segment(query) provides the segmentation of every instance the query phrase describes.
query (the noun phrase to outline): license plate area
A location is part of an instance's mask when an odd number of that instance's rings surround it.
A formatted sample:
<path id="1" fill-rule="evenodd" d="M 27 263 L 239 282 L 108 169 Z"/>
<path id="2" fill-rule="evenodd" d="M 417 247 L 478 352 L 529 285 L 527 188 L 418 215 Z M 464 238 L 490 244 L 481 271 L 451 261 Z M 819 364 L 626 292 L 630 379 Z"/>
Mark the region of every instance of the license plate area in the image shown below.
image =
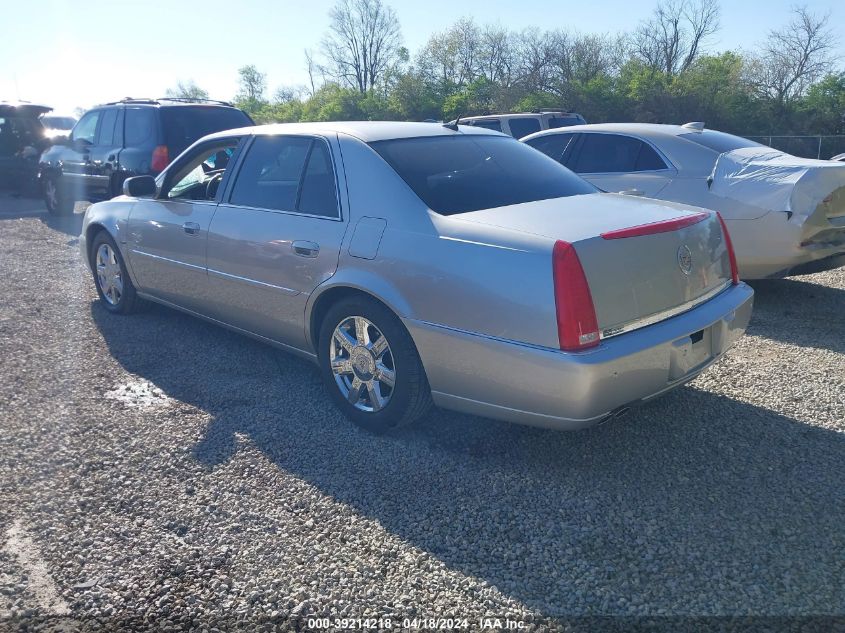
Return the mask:
<path id="1" fill-rule="evenodd" d="M 713 358 L 711 341 L 712 337 L 712 325 L 672 342 L 669 374 L 669 381 L 673 382 L 682 378 L 688 374 L 695 371 L 703 365 L 709 362 Z"/>

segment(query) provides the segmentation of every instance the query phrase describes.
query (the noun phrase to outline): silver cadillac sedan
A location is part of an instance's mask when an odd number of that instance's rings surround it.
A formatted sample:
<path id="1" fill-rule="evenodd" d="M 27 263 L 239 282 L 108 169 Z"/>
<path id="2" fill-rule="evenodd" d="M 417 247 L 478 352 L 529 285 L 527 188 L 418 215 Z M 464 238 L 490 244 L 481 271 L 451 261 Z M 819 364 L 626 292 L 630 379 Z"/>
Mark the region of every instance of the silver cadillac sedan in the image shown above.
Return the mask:
<path id="1" fill-rule="evenodd" d="M 739 280 L 729 236 L 719 215 L 686 205 L 603 193 L 539 151 L 502 134 L 480 128 L 422 123 L 359 122 L 273 125 L 226 131 L 205 137 L 181 154 L 157 179 L 143 176 L 126 181 L 123 196 L 88 208 L 79 242 L 104 308 L 116 314 L 130 313 L 142 298 L 183 310 L 296 353 L 317 363 L 332 398 L 353 423 L 380 432 L 421 418 L 432 405 L 527 424 L 569 429 L 595 424 L 689 381 L 723 355 L 748 326 L 754 292 Z"/>

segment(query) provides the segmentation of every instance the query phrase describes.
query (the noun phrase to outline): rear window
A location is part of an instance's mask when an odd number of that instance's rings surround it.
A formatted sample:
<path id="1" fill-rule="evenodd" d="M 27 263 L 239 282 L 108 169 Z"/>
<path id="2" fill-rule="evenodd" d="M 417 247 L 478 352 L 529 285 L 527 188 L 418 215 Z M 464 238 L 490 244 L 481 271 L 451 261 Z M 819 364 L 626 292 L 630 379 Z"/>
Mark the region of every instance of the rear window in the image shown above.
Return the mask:
<path id="1" fill-rule="evenodd" d="M 761 144 L 741 137 L 713 130 L 703 130 L 702 132 L 688 133 L 679 135 L 679 137 L 688 140 L 712 150 L 720 154 L 738 149 L 750 147 L 764 147 Z"/>
<path id="2" fill-rule="evenodd" d="M 469 124 L 476 127 L 480 127 L 491 130 L 495 131 L 502 132 L 501 122 L 497 119 L 486 119 L 484 120 L 480 120 L 470 121 Z"/>
<path id="3" fill-rule="evenodd" d="M 569 117 L 552 117 L 548 119 L 548 125 L 549 129 L 572 126 L 581 124 L 585 122 L 583 118 L 579 116 L 573 116 Z"/>
<path id="4" fill-rule="evenodd" d="M 539 119 L 535 118 L 510 118 L 508 123 L 512 136 L 518 139 L 533 133 L 540 131 L 541 127 Z"/>
<path id="5" fill-rule="evenodd" d="M 174 107 L 160 108 L 164 130 L 165 141 L 174 156 L 197 140 L 208 134 L 229 129 L 240 128 L 254 125 L 245 113 L 235 108 L 206 106 L 180 106 Z"/>
<path id="6" fill-rule="evenodd" d="M 449 215 L 540 200 L 594 193 L 598 190 L 558 163 L 530 147 L 507 137 L 489 135 L 451 135 L 381 141 L 370 144 L 430 209 L 443 215 Z"/>
<path id="7" fill-rule="evenodd" d="M 71 117 L 51 116 L 43 116 L 41 119 L 43 125 L 48 128 L 62 130 L 68 130 L 72 129 L 77 120 Z"/>

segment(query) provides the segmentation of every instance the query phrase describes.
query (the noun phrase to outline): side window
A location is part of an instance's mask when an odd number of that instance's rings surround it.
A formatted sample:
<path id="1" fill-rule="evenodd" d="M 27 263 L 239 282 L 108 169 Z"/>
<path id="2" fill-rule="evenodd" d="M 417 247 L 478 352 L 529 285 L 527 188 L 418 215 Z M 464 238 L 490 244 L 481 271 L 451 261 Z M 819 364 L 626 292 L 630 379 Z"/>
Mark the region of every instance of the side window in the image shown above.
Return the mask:
<path id="1" fill-rule="evenodd" d="M 573 168 L 576 173 L 618 173 L 635 171 L 636 163 L 642 144 L 639 140 L 625 136 L 613 134 L 585 134 L 582 142 L 580 151 Z"/>
<path id="2" fill-rule="evenodd" d="M 323 141 L 315 140 L 312 147 L 302 183 L 297 210 L 303 213 L 328 217 L 338 217 L 337 193 L 335 179 L 328 147 Z"/>
<path id="3" fill-rule="evenodd" d="M 291 211 L 337 217 L 334 179 L 327 147 L 322 141 L 308 137 L 288 136 L 258 136 L 254 140 L 243 161 L 230 197 L 231 204 L 274 210 Z"/>
<path id="4" fill-rule="evenodd" d="M 102 110 L 97 110 L 86 113 L 80 120 L 73 129 L 71 137 L 73 141 L 85 140 L 90 144 L 94 143 L 98 120 L 102 114 Z"/>
<path id="5" fill-rule="evenodd" d="M 662 170 L 668 168 L 665 162 L 651 146 L 643 142 L 635 167 L 636 171 Z"/>
<path id="6" fill-rule="evenodd" d="M 471 123 L 471 125 L 500 132 L 502 132 L 501 122 L 497 119 L 492 120 L 477 120 Z"/>
<path id="7" fill-rule="evenodd" d="M 199 148 L 184 162 L 180 165 L 172 176 L 168 176 L 169 186 L 165 197 L 172 200 L 214 200 L 221 181 L 239 142 L 238 138 L 222 140 Z"/>
<path id="8" fill-rule="evenodd" d="M 136 108 L 125 108 L 125 121 L 124 130 L 125 146 L 132 147 L 147 145 L 154 143 L 155 139 L 155 109 L 150 107 L 144 108 Z"/>
<path id="9" fill-rule="evenodd" d="M 99 145 L 113 145 L 114 142 L 116 123 L 118 116 L 118 108 L 112 108 L 104 111 L 101 117 L 101 120 L 97 143 Z"/>
<path id="10" fill-rule="evenodd" d="M 548 134 L 525 141 L 528 145 L 540 151 L 559 162 L 563 163 L 563 155 L 567 148 L 574 138 L 575 134 L 570 133 L 568 134 Z"/>
<path id="11" fill-rule="evenodd" d="M 538 131 L 541 129 L 539 119 L 531 117 L 533 118 L 511 118 L 508 122 L 512 136 L 518 139 Z"/>

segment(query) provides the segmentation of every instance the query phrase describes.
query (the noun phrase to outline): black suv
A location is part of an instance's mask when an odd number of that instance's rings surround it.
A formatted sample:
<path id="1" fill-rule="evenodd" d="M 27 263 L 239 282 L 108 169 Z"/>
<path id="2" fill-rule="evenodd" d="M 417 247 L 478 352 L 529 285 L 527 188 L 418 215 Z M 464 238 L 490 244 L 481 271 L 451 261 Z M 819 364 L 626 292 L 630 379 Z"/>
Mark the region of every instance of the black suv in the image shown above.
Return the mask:
<path id="1" fill-rule="evenodd" d="M 0 188 L 8 187 L 22 194 L 34 187 L 38 170 L 38 157 L 49 144 L 39 116 L 53 109 L 47 106 L 24 102 L 10 102 L 2 101 L 0 105 Z"/>
<path id="2" fill-rule="evenodd" d="M 196 140 L 212 132 L 255 125 L 246 113 L 224 102 L 171 99 L 128 99 L 95 107 L 84 114 L 73 128 L 66 141 L 52 147 L 40 156 L 39 177 L 48 211 L 53 214 L 72 212 L 75 201 L 109 198 L 120 194 L 125 178 L 140 175 L 157 175 L 173 159 Z"/>

